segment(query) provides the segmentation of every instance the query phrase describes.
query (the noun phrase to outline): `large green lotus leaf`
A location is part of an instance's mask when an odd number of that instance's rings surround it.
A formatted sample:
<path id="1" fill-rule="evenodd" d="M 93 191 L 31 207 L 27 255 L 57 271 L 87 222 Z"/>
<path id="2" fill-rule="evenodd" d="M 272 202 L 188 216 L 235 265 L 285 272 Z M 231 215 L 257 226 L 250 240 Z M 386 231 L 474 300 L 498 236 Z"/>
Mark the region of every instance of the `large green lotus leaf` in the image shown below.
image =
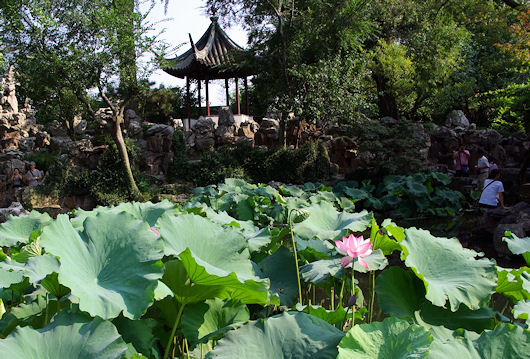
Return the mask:
<path id="1" fill-rule="evenodd" d="M 471 309 L 479 309 L 482 303 L 486 302 L 495 291 L 496 285 L 496 271 L 494 263 L 487 259 L 474 259 L 478 255 L 475 251 L 463 248 L 456 238 L 451 239 L 434 237 L 427 231 L 409 227 L 406 231 L 406 238 L 400 244 L 403 250 L 402 257 L 408 267 L 412 268 L 418 277 L 424 281 L 426 289 L 426 298 L 436 306 L 445 306 L 448 300 L 452 311 L 456 311 L 461 303 L 465 304 Z"/>
<path id="2" fill-rule="evenodd" d="M 509 324 L 501 324 L 491 331 L 485 331 L 475 342 L 475 346 L 482 359 L 515 359 L 530 358 L 530 331 L 524 329 L 520 327 Z"/>
<path id="3" fill-rule="evenodd" d="M 300 268 L 300 273 L 304 281 L 318 285 L 324 284 L 332 277 L 339 278 L 343 276 L 345 272 L 341 265 L 341 258 L 332 258 L 330 259 L 319 260 L 305 265 Z"/>
<path id="4" fill-rule="evenodd" d="M 59 261 L 55 256 L 48 254 L 27 258 L 26 263 L 21 263 L 7 259 L 0 263 L 0 271 L 4 270 L 7 271 L 20 272 L 23 276 L 28 278 L 31 283 L 36 283 L 45 278 L 49 274 L 59 271 Z"/>
<path id="5" fill-rule="evenodd" d="M 371 195 L 365 191 L 361 189 L 355 188 L 345 187 L 344 190 L 344 194 L 345 194 L 349 197 L 355 202 L 368 198 Z"/>
<path id="6" fill-rule="evenodd" d="M 0 224 L 0 246 L 13 246 L 20 242 L 21 243 L 28 243 L 28 239 L 32 232 L 38 229 L 42 229 L 52 221 L 52 218 L 46 213 L 40 213 L 36 211 L 32 211 L 28 215 L 18 216 L 9 215 L 7 222 Z"/>
<path id="7" fill-rule="evenodd" d="M 503 240 L 507 243 L 508 247 L 513 254 L 521 254 L 525 260 L 528 265 L 530 265 L 530 237 L 519 238 L 511 232 L 509 237 L 504 237 Z"/>
<path id="8" fill-rule="evenodd" d="M 71 221 L 73 226 L 77 229 L 82 229 L 84 220 L 88 217 L 95 216 L 101 213 L 115 213 L 126 212 L 132 215 L 134 218 L 143 220 L 149 224 L 149 226 L 153 227 L 160 216 L 169 210 L 176 209 L 175 205 L 167 200 L 162 201 L 154 204 L 150 202 L 125 202 L 113 207 L 98 207 L 91 211 L 77 210 L 76 215 Z"/>
<path id="9" fill-rule="evenodd" d="M 164 264 L 164 274 L 162 278 L 162 282 L 171 292 L 177 301 L 181 303 L 192 303 L 215 297 L 226 297 L 226 288 L 222 285 L 200 285 L 192 282 L 182 261 L 180 260 L 170 260 Z M 157 288 L 161 287 L 159 284 Z M 165 294 L 164 298 L 168 296 Z"/>
<path id="10" fill-rule="evenodd" d="M 523 300 L 530 299 L 530 269 L 527 267 L 522 267 L 518 269 L 508 269 L 497 266 L 498 276 L 497 287 L 496 291 L 503 294 L 516 302 Z"/>
<path id="11" fill-rule="evenodd" d="M 306 208 L 310 213 L 309 217 L 303 222 L 295 224 L 293 229 L 295 234 L 305 240 L 310 240 L 316 237 L 322 240 L 327 240 L 340 239 L 340 236 L 344 234 L 347 229 L 353 232 L 362 232 L 369 226 L 373 217 L 371 213 L 364 211 L 358 213 L 338 212 L 332 204 L 327 202 L 323 202 Z"/>
<path id="12" fill-rule="evenodd" d="M 136 219 L 131 215 L 123 212 L 118 214 L 107 213 L 89 217 L 83 222 L 83 232 L 78 232 L 72 225 L 66 215 L 60 215 L 55 222 L 44 229 L 41 238 L 41 244 L 47 251 L 59 257 L 61 264 L 59 271 L 59 282 L 71 289 L 72 294 L 79 298 L 80 309 L 89 313 L 106 319 L 117 317 L 122 310 L 125 317 L 133 319 L 139 318 L 152 303 L 157 282 L 162 275 L 162 243 L 150 229 L 147 223 Z"/>
<path id="13" fill-rule="evenodd" d="M 196 285 L 224 287 L 230 292 L 234 299 L 238 299 L 245 303 L 268 303 L 272 300 L 276 302 L 275 298 L 271 298 L 267 289 L 269 284 L 267 280 L 263 280 L 255 276 L 249 254 L 247 241 L 235 228 L 225 228 L 203 217 L 187 214 L 176 216 L 170 216 L 166 214 L 161 217 L 157 223 L 160 229 L 161 236 L 165 243 L 164 254 L 178 256 L 181 260 L 191 281 Z M 164 281 L 170 288 L 168 283 Z M 206 299 L 211 297 L 201 298 Z"/>
<path id="14" fill-rule="evenodd" d="M 346 318 L 347 312 L 342 306 L 340 306 L 334 310 L 329 310 L 323 307 L 319 306 L 314 306 L 302 305 L 299 303 L 297 303 L 295 308 L 297 311 L 306 313 L 321 319 L 332 325 L 343 322 Z"/>
<path id="15" fill-rule="evenodd" d="M 250 320 L 249 311 L 245 304 L 233 300 L 223 301 L 217 298 L 198 303 L 186 307 L 182 316 L 182 331 L 186 338 L 190 341 L 192 346 L 201 343 L 205 343 L 212 339 L 218 340 L 227 332 Z"/>
<path id="16" fill-rule="evenodd" d="M 483 332 L 486 329 L 493 329 L 495 325 L 495 313 L 490 307 L 483 307 L 477 310 L 471 310 L 462 304 L 457 311 L 453 312 L 447 309 L 435 306 L 428 301 L 424 301 L 421 306 L 419 313 L 420 318 L 416 317 L 424 326 L 443 326 L 453 330 L 461 328 L 479 333 Z"/>
<path id="17" fill-rule="evenodd" d="M 443 327 L 434 327 L 430 329 L 434 339 L 429 349 L 427 359 L 482 359 L 479 354 L 474 345 L 473 339 L 469 337 L 468 333 L 464 331 L 465 335 L 459 335 L 461 332 L 454 332 Z"/>
<path id="18" fill-rule="evenodd" d="M 411 325 L 405 321 L 395 318 L 387 318 L 381 322 L 376 322 L 369 324 L 363 324 L 354 326 L 339 343 L 339 354 L 336 359 L 348 359 L 352 358 L 365 359 L 373 359 L 384 358 L 386 359 L 425 358 L 432 340 L 431 334 L 421 326 L 413 324 Z"/>
<path id="19" fill-rule="evenodd" d="M 296 358 L 301 359 L 334 359 L 337 355 L 337 345 L 343 336 L 342 332 L 319 318 L 304 313 L 290 312 L 275 316 L 262 320 L 252 321 L 235 330 L 229 332 L 220 340 L 215 348 L 205 357 L 211 359 L 216 358 L 225 359 L 241 358 L 264 359 Z"/>
<path id="20" fill-rule="evenodd" d="M 392 315 L 399 318 L 414 318 L 415 311 L 419 310 L 422 303 L 425 299 L 425 288 L 422 282 L 411 272 L 398 267 L 391 267 L 386 269 L 376 277 L 375 285 L 375 289 L 377 296 L 379 306 L 384 313 Z"/>
<path id="21" fill-rule="evenodd" d="M 0 288 L 7 288 L 11 286 L 13 284 L 19 283 L 24 279 L 24 275 L 21 271 L 17 271 L 9 270 L 2 267 L 4 266 L 0 264 Z"/>
<path id="22" fill-rule="evenodd" d="M 271 236 L 269 228 L 260 229 L 254 225 L 252 221 L 242 221 L 238 220 L 224 212 L 217 212 L 208 207 L 205 212 L 207 217 L 214 222 L 234 227 L 240 230 L 244 237 L 247 239 L 250 252 L 258 252 L 263 247 L 267 245 L 271 242 Z"/>
<path id="23" fill-rule="evenodd" d="M 514 307 L 513 312 L 514 318 L 521 319 L 525 320 L 528 327 L 529 326 L 530 328 L 530 300 L 524 300 L 526 301 L 521 301 L 517 303 Z"/>
<path id="24" fill-rule="evenodd" d="M 385 228 L 380 228 L 375 219 L 373 219 L 371 225 L 371 230 L 370 239 L 373 245 L 374 250 L 378 249 L 382 250 L 383 254 L 387 255 L 391 254 L 395 250 L 401 250 L 399 243 L 395 240 L 390 238 Z M 385 223 L 388 227 L 394 223 Z"/>
<path id="25" fill-rule="evenodd" d="M 26 359 L 30 358 L 39 359 L 73 358 L 80 359 L 115 359 L 122 358 L 127 348 L 114 326 L 110 322 L 97 318 L 92 320 L 84 316 L 72 314 L 59 314 L 49 325 L 42 329 L 36 330 L 29 327 L 18 328 L 5 339 L 0 340 L 0 353 L 9 354 L 9 359 Z"/>
<path id="26" fill-rule="evenodd" d="M 451 182 L 451 178 L 445 174 L 441 172 L 434 172 L 430 173 L 431 178 L 443 184 L 443 185 L 447 185 Z"/>
<path id="27" fill-rule="evenodd" d="M 120 316 L 113 320 L 113 323 L 125 342 L 133 345 L 136 352 L 146 355 L 148 357 L 159 356 L 155 345 L 156 339 L 153 333 L 153 329 L 157 326 L 157 322 L 152 318 L 133 320 Z"/>
<path id="28" fill-rule="evenodd" d="M 296 301 L 298 294 L 298 281 L 296 272 L 296 268 L 294 256 L 287 248 L 282 246 L 271 255 L 260 261 L 257 265 L 264 277 L 270 279 L 270 291 L 279 296 L 281 305 L 292 306 Z"/>
<path id="29" fill-rule="evenodd" d="M 408 177 L 407 177 L 405 182 L 406 182 L 407 189 L 409 194 L 416 197 L 427 196 L 429 195 L 428 189 L 424 184 L 424 182 L 425 178 L 419 178 L 415 176 L 410 176 Z"/>

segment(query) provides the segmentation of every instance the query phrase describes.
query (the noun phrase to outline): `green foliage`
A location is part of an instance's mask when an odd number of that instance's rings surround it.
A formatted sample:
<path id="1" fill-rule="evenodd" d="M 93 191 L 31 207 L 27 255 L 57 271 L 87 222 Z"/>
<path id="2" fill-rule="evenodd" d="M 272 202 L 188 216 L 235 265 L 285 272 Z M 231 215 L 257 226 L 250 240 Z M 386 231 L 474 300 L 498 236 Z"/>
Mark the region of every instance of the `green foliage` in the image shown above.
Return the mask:
<path id="1" fill-rule="evenodd" d="M 329 178 L 332 173 L 328 154 L 326 150 L 321 144 L 308 142 L 297 149 L 289 149 L 277 148 L 273 149 L 255 148 L 243 143 L 238 144 L 234 147 L 224 146 L 215 151 L 204 152 L 199 162 L 193 163 L 189 162 L 185 153 L 182 134 L 176 131 L 173 140 L 174 159 L 168 171 L 168 178 L 172 181 L 179 179 L 189 180 L 198 185 L 207 185 L 223 181 L 226 178 L 240 178 L 256 182 L 268 182 L 274 180 L 289 183 L 303 183 L 309 181 L 320 181 Z"/>
<path id="2" fill-rule="evenodd" d="M 43 171 L 47 171 L 53 165 L 57 159 L 58 153 L 54 152 L 44 151 L 36 152 L 29 153 L 24 156 L 24 161 L 35 162 L 37 168 Z"/>
<path id="3" fill-rule="evenodd" d="M 364 180 L 361 186 L 355 182 L 338 183 L 333 191 L 338 195 L 343 195 L 354 201 L 359 208 L 365 208 L 379 213 L 384 212 L 395 218 L 405 218 L 421 216 L 453 216 L 462 210 L 465 204 L 465 197 L 459 192 L 445 187 L 451 181 L 449 177 L 442 173 L 433 172 L 429 174 L 418 173 L 407 176 L 395 175 L 385 176 L 379 184 L 371 184 L 370 180 Z"/>

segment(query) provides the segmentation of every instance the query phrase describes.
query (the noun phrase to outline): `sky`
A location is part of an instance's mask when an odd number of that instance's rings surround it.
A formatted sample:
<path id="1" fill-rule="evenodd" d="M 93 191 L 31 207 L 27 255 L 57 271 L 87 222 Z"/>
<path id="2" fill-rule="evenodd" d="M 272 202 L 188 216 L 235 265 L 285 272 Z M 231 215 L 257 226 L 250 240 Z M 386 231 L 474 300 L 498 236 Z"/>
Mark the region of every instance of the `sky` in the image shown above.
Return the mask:
<path id="1" fill-rule="evenodd" d="M 209 26 L 211 22 L 203 6 L 206 2 L 202 0 L 169 0 L 169 2 L 166 15 L 164 12 L 164 5 L 160 0 L 156 0 L 156 4 L 149 15 L 146 20 L 154 25 L 156 32 L 166 31 L 159 37 L 173 47 L 183 44 L 171 57 L 179 55 L 188 50 L 190 46 L 188 32 L 196 43 Z M 185 86 L 185 80 L 174 77 L 161 70 L 157 70 L 149 79 L 157 84 L 155 85 L 163 84 L 167 87 L 174 86 Z M 212 106 L 224 105 L 225 101 L 224 80 L 218 80 L 210 84 L 210 101 Z M 233 26 L 224 29 L 232 40 L 233 40 L 242 47 L 246 47 L 247 37 L 246 32 L 240 27 Z M 234 85 L 232 81 L 230 90 L 234 91 Z"/>

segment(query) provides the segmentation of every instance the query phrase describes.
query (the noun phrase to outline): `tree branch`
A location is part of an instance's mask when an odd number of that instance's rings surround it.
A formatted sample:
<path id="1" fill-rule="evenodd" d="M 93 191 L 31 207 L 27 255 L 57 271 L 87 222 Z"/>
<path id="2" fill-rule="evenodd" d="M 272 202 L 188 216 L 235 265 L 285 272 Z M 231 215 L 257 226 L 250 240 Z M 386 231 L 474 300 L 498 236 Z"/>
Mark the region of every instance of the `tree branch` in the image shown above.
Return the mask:
<path id="1" fill-rule="evenodd" d="M 81 101 L 84 104 L 87 110 L 92 117 L 95 118 L 95 113 L 89 101 L 87 100 L 86 95 L 82 95 L 84 94 L 78 89 L 76 92 L 76 96 L 80 102 Z"/>
<path id="2" fill-rule="evenodd" d="M 515 9 L 518 8 L 522 6 L 522 4 L 515 2 L 517 1 L 511 0 L 502 0 L 506 5 L 510 7 Z"/>

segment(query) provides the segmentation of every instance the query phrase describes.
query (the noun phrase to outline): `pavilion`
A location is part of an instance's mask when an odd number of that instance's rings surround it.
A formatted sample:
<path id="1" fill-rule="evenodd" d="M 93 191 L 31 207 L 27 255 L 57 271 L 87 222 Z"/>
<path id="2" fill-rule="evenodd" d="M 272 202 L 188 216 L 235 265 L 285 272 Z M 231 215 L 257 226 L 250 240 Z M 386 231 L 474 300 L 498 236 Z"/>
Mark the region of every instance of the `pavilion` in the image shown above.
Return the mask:
<path id="1" fill-rule="evenodd" d="M 226 106 L 230 106 L 229 95 L 229 79 L 234 77 L 236 88 L 237 115 L 241 115 L 241 109 L 239 89 L 239 79 L 244 78 L 245 96 L 245 109 L 246 115 L 249 115 L 248 86 L 247 76 L 251 75 L 250 71 L 244 69 L 234 64 L 231 54 L 235 51 L 244 51 L 244 49 L 233 41 L 222 29 L 218 23 L 218 18 L 213 16 L 209 27 L 202 37 L 195 44 L 189 33 L 191 48 L 181 55 L 172 59 L 168 59 L 169 65 L 162 70 L 173 76 L 186 79 L 186 83 L 188 130 L 191 126 L 190 85 L 190 80 L 194 79 L 198 81 L 197 92 L 198 90 L 199 111 L 199 115 L 202 116 L 201 81 L 205 82 L 206 101 L 205 105 L 206 109 L 206 116 L 210 116 L 209 85 L 210 80 L 225 79 L 226 101 Z"/>

